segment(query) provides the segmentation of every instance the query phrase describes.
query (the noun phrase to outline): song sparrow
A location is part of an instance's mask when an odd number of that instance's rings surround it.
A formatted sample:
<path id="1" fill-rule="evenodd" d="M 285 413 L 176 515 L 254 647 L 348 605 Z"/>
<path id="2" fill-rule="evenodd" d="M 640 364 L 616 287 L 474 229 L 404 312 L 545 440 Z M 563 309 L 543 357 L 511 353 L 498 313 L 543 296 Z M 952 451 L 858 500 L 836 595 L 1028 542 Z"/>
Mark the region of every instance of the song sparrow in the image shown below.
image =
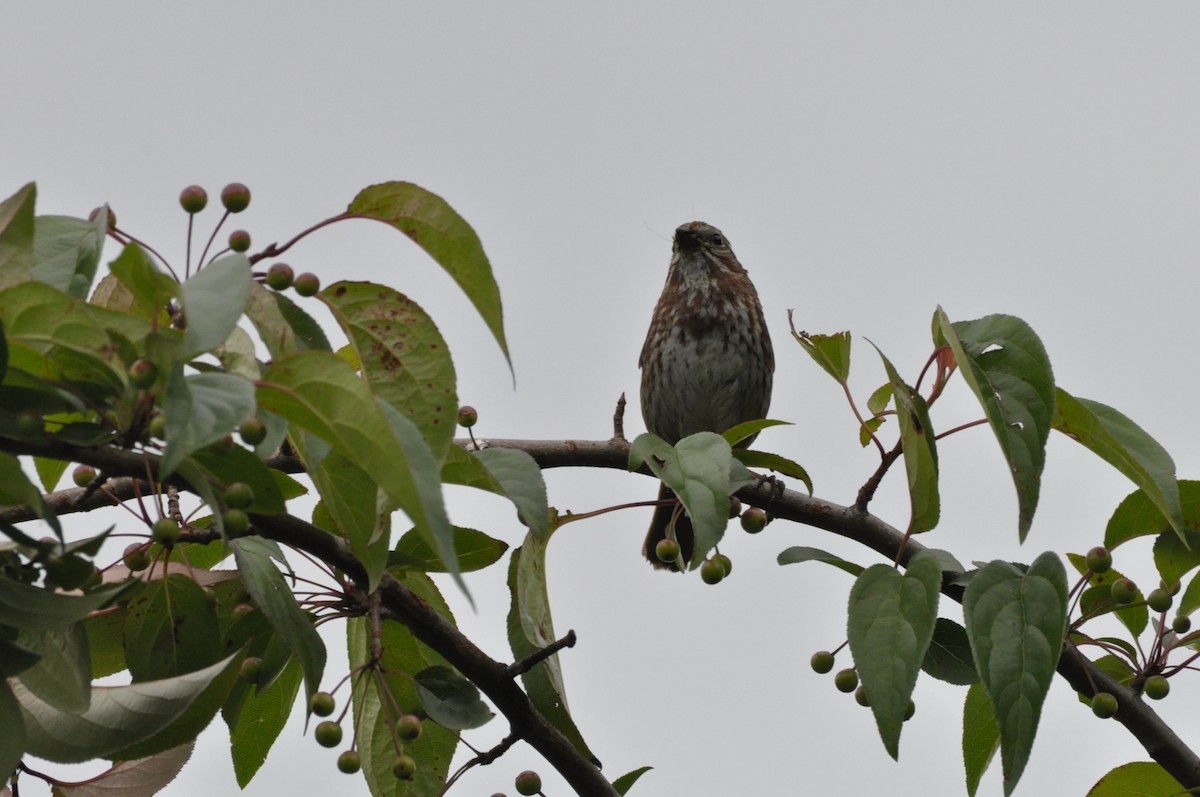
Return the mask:
<path id="1" fill-rule="evenodd" d="M 721 433 L 739 423 L 765 417 L 769 407 L 774 367 L 772 344 L 754 286 L 720 230 L 696 220 L 678 227 L 675 234 L 673 252 L 663 292 L 657 303 L 639 361 L 642 370 L 641 401 L 643 416 L 648 430 L 672 444 L 687 436 L 702 431 Z M 672 568 L 657 558 L 655 548 L 664 537 L 676 506 L 657 506 L 642 552 L 655 568 Z M 684 562 L 690 561 L 694 548 L 694 536 L 686 516 L 679 516 L 675 530 Z M 666 485 L 660 485 L 660 500 L 674 497 Z"/>

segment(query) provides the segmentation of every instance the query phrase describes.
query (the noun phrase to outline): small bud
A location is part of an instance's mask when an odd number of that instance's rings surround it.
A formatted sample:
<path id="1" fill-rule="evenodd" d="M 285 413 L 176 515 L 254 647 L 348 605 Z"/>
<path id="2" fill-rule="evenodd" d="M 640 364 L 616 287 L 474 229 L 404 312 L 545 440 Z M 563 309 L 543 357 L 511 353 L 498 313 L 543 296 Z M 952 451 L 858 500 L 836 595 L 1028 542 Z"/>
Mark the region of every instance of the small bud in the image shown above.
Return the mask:
<path id="1" fill-rule="evenodd" d="M 116 228 L 116 217 L 111 208 L 107 208 L 107 229 L 112 230 Z M 88 217 L 88 221 L 95 221 L 102 209 L 98 207 L 91 211 Z"/>

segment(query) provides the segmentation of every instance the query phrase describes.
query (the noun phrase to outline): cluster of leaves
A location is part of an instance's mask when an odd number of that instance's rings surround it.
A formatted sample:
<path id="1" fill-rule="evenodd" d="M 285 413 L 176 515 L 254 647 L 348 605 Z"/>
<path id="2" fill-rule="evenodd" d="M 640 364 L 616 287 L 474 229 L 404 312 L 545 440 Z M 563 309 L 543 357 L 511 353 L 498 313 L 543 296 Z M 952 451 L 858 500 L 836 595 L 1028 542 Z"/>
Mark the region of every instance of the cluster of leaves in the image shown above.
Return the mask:
<path id="1" fill-rule="evenodd" d="M 911 697 L 920 672 L 968 688 L 964 705 L 963 749 L 968 793 L 973 795 L 996 750 L 1001 750 L 1005 793 L 1013 791 L 1031 752 L 1042 707 L 1065 644 L 1100 647 L 1099 667 L 1136 693 L 1163 698 L 1166 681 L 1195 660 L 1200 634 L 1187 635 L 1189 614 L 1200 605 L 1200 577 L 1193 578 L 1181 598 L 1173 624 L 1165 618 L 1184 575 L 1200 566 L 1198 483 L 1176 480 L 1174 463 L 1162 446 L 1122 413 L 1098 402 L 1077 398 L 1055 385 L 1048 356 L 1035 332 L 1019 318 L 997 314 L 973 321 L 952 322 L 939 307 L 933 321 L 935 381 L 926 396 L 905 381 L 880 351 L 888 380 L 866 403 L 872 415 L 864 417 L 851 399 L 863 445 L 876 444 L 883 464 L 860 495 L 857 509 L 864 510 L 879 479 L 897 457 L 903 456 L 912 510 L 906 537 L 935 528 L 940 509 L 936 432 L 929 412 L 956 368 L 977 398 L 1008 462 L 1018 497 L 1018 537 L 1024 541 L 1036 509 L 1049 432 L 1055 429 L 1082 444 L 1131 479 L 1138 488 L 1115 511 L 1103 538 L 1108 550 L 1146 534 L 1156 536 L 1154 559 L 1163 585 L 1148 598 L 1111 566 L 1109 551 L 1099 547 L 1088 556 L 1068 555 L 1080 575 L 1072 588 L 1060 558 L 1044 552 L 1028 565 L 996 560 L 967 570 L 948 552 L 911 544 L 896 557 L 906 571 L 882 563 L 866 567 L 811 547 L 791 547 L 778 555 L 780 565 L 819 560 L 856 576 L 849 595 L 847 638 L 855 667 L 842 670 L 839 688 L 858 692 L 860 701 L 872 709 L 885 749 L 896 758 L 902 726 L 912 710 Z M 792 331 L 797 341 L 849 396 L 850 334 L 812 335 Z M 1129 772 L 1172 793 L 1181 787 L 1158 765 L 1129 764 L 1112 770 L 1093 790 L 1094 795 L 1125 794 Z M 1131 639 L 1090 636 L 1083 626 L 1112 611 L 1126 628 Z M 937 615 L 943 592 L 962 601 L 964 625 Z M 890 452 L 877 437 L 883 422 L 895 418 L 899 440 Z M 1097 714 L 1111 716 L 1118 705 L 1113 695 L 1094 688 Z M 814 670 L 829 672 L 835 656 L 823 651 L 814 656 Z M 1171 664 L 1169 654 L 1181 649 L 1188 658 Z M 1152 625 L 1153 639 L 1145 646 L 1139 637 Z M 1160 615 L 1151 624 L 1150 607 Z"/>
<path id="2" fill-rule="evenodd" d="M 318 742 L 339 745 L 347 721 L 352 742 L 338 762 L 345 772 L 362 770 L 374 794 L 441 794 L 462 732 L 493 718 L 475 686 L 444 658 L 380 610 L 375 597 L 381 582 L 398 583 L 453 625 L 452 613 L 428 573 L 448 572 L 465 591 L 460 574 L 497 563 L 509 546 L 478 531 L 449 524 L 441 485 L 467 485 L 510 497 L 530 532 L 509 563 L 514 602 L 509 627 L 515 656 L 524 659 L 555 640 L 544 579 L 544 550 L 553 526 L 539 469 L 522 451 L 466 451 L 452 444 L 458 406 L 451 354 L 433 321 L 413 300 L 382 284 L 342 281 L 321 288 L 313 275 L 296 277 L 277 256 L 330 221 L 361 218 L 384 222 L 415 241 L 462 287 L 507 356 L 498 289 L 476 234 L 442 199 L 410 183 L 385 183 L 362 190 L 345 212 L 252 255 L 246 231 L 230 234 L 228 250 L 206 255 L 221 225 L 251 202 L 246 186 L 231 184 L 220 195 L 225 212 L 192 270 L 192 220 L 208 204 L 204 189 L 189 186 L 179 199 L 189 218 L 186 268 L 175 269 L 153 249 L 122 230 L 106 207 L 86 219 L 35 215 L 32 183 L 0 205 L 0 503 L 31 508 L 54 535 L 38 539 L 9 522 L 0 527 L 0 702 L 0 773 L 6 781 L 27 754 L 59 763 L 106 759 L 121 763 L 88 784 L 55 784 L 63 795 L 83 795 L 98 787 L 151 795 L 185 763 L 189 743 L 220 712 L 229 729 L 234 769 L 242 786 L 258 771 L 304 686 L 309 709 L 324 717 L 336 711 L 333 693 L 346 684 L 352 698 L 338 717 L 317 723 Z M 73 460 L 97 466 L 78 469 L 70 510 L 99 495 L 126 506 L 136 540 L 117 561 L 103 562 L 104 532 L 69 541 L 42 490 L 53 490 Z M 292 571 L 293 551 L 264 533 L 308 487 L 284 471 L 304 471 L 318 501 L 305 527 L 345 545 L 353 572 L 326 561 L 309 578 Z M 532 701 L 584 751 L 584 743 L 566 711 L 558 664 L 553 657 L 522 674 Z M 351 672 L 329 692 L 321 691 L 327 653 L 315 625 L 344 617 Z M 311 313 L 285 294 L 289 288 L 328 311 L 348 342 L 336 351 Z M 122 247 L 105 274 L 99 268 L 106 236 Z M 392 547 L 392 516 L 399 510 L 412 526 Z M 125 671 L 130 682 L 116 687 L 92 682 Z M 25 473 L 21 455 L 32 455 L 40 487 Z M 235 568 L 218 569 L 232 553 Z"/>

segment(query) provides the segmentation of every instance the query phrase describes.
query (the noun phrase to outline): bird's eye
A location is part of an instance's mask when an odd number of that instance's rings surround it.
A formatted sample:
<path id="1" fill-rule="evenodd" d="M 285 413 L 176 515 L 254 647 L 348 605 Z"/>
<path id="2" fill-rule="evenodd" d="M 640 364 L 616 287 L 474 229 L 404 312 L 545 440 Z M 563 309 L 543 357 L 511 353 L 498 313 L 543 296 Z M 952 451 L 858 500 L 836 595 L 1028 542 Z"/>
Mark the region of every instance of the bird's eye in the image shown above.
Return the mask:
<path id="1" fill-rule="evenodd" d="M 712 244 L 719 246 L 723 244 L 722 236 L 718 235 L 714 235 L 712 239 Z"/>

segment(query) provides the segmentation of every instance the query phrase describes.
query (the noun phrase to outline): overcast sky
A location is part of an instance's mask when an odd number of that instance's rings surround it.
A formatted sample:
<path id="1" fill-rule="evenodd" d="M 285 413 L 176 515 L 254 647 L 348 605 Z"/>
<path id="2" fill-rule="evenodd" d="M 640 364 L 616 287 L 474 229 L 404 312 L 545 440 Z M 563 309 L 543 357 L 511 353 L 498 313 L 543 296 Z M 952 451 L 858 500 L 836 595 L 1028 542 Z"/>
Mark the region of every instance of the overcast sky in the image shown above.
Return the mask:
<path id="1" fill-rule="evenodd" d="M 420 301 L 439 323 L 457 359 L 461 400 L 478 407 L 482 437 L 608 438 L 618 394 L 630 396 L 627 431 L 641 432 L 636 361 L 679 223 L 700 218 L 723 229 L 756 283 L 774 336 L 778 366 L 772 416 L 796 425 L 764 432 L 756 445 L 802 461 L 821 497 L 847 504 L 878 463 L 873 449 L 862 450 L 842 393 L 789 339 L 786 310 L 809 332 L 854 332 L 853 386 L 861 400 L 886 379 L 868 337 L 913 381 L 930 350 L 930 317 L 939 303 L 955 321 L 1001 311 L 1022 317 L 1043 337 L 1062 388 L 1120 408 L 1170 449 L 1184 479 L 1200 472 L 1195 429 L 1200 180 L 1200 7 L 1193 3 L 744 2 L 476 3 L 211 3 L 0 4 L 0 195 L 37 180 L 39 213 L 82 215 L 107 200 L 126 229 L 180 260 L 186 220 L 175 199 L 184 185 L 249 184 L 254 202 L 238 220 L 261 247 L 341 210 L 364 185 L 409 179 L 445 197 L 479 232 L 500 283 L 517 384 L 461 291 L 416 247 L 381 225 L 350 223 L 313 237 L 288 255 L 296 271 L 389 283 Z M 736 571 L 718 587 L 650 570 L 638 557 L 649 509 L 567 526 L 550 547 L 549 576 L 556 626 L 580 636 L 562 663 L 574 716 L 611 777 L 653 764 L 633 795 L 840 794 L 962 794 L 961 690 L 922 678 L 897 765 L 886 756 L 869 714 L 808 669 L 809 654 L 843 641 L 847 574 L 817 565 L 777 567 L 774 556 L 789 544 L 819 545 L 869 565 L 875 556 L 813 529 L 778 523 L 754 539 L 732 529 L 725 547 Z M 1025 546 L 1017 545 L 1015 494 L 993 437 L 983 427 L 942 441 L 943 521 L 922 540 L 968 560 L 1033 559 L 1041 550 L 1082 551 L 1101 540 L 1109 513 L 1133 487 L 1078 445 L 1052 438 L 1041 506 Z M 1019 794 L 1083 794 L 1111 765 L 1149 758 L 1117 724 L 1094 720 L 1061 680 L 1054 685 Z M 246 794 L 367 793 L 292 723 Z M 654 496 L 651 480 L 621 472 L 548 473 L 551 504 L 578 512 Z M 452 594 L 461 624 L 496 657 L 506 659 L 504 573 L 499 567 L 469 580 L 481 608 L 474 613 Z M 224 723 L 213 724 L 169 797 L 234 792 Z M 524 747 L 462 780 L 451 795 L 512 794 L 511 776 L 528 766 L 542 771 L 548 797 L 569 793 L 546 764 Z M 452 491 L 451 517 L 517 544 L 523 532 L 506 504 Z M 1196 685 L 1181 677 L 1161 710 L 1186 738 L 1197 739 Z M 960 380 L 933 413 L 941 430 L 981 416 Z M 896 472 L 873 508 L 901 528 L 909 508 Z M 1117 563 L 1140 582 L 1153 583 L 1148 543 Z M 506 732 L 501 720 L 470 738 L 485 747 Z M 998 762 L 979 793 L 1001 794 Z"/>

